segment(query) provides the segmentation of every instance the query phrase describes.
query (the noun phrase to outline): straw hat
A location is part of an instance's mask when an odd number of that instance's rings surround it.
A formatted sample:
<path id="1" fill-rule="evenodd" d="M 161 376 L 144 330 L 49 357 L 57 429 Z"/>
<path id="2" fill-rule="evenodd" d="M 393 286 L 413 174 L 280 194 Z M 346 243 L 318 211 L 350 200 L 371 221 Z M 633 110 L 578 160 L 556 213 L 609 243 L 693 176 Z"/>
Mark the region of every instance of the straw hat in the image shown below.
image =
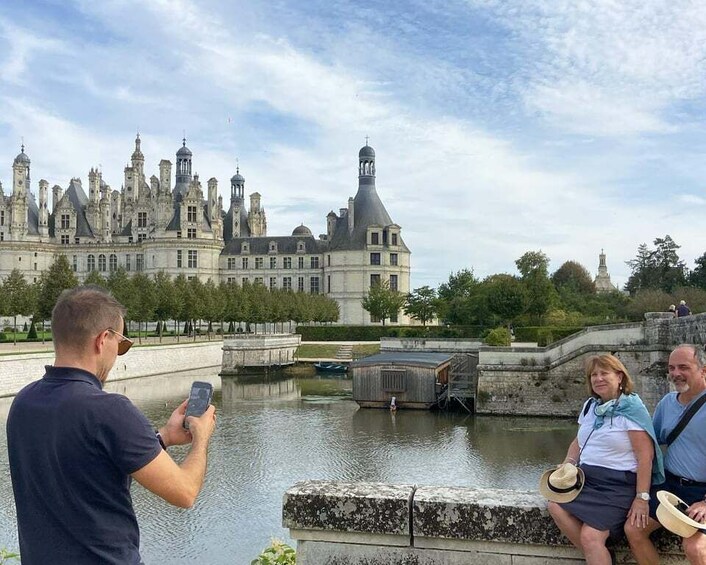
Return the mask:
<path id="1" fill-rule="evenodd" d="M 689 506 L 677 496 L 667 491 L 662 490 L 657 492 L 657 496 L 659 503 L 656 513 L 657 518 L 661 525 L 670 531 L 684 538 L 690 537 L 698 531 L 704 528 L 704 524 L 699 523 L 691 518 L 680 509 L 680 506 L 684 511 Z"/>
<path id="2" fill-rule="evenodd" d="M 548 470 L 540 477 L 539 491 L 548 500 L 561 503 L 569 502 L 575 499 L 582 490 L 585 480 L 584 472 L 571 463 L 565 463 L 554 469 Z"/>

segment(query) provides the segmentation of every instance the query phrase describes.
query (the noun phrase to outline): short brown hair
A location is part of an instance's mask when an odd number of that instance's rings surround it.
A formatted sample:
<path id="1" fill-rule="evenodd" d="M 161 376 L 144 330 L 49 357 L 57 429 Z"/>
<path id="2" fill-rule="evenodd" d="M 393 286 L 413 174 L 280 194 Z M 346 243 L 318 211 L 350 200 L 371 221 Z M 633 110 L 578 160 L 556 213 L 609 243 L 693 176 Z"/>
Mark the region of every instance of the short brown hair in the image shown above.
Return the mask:
<path id="1" fill-rule="evenodd" d="M 591 379 L 591 374 L 597 367 L 603 369 L 615 371 L 617 373 L 622 373 L 621 386 L 621 391 L 625 394 L 631 394 L 634 389 L 634 383 L 623 363 L 616 357 L 610 354 L 591 356 L 586 363 L 586 383 L 589 395 L 595 397 L 599 396 L 592 390 Z"/>
<path id="2" fill-rule="evenodd" d="M 52 331 L 55 350 L 62 348 L 77 350 L 81 350 L 95 337 L 101 332 L 109 328 L 123 333 L 122 322 L 127 311 L 108 291 L 97 285 L 85 285 L 62 291 L 52 312 Z"/>

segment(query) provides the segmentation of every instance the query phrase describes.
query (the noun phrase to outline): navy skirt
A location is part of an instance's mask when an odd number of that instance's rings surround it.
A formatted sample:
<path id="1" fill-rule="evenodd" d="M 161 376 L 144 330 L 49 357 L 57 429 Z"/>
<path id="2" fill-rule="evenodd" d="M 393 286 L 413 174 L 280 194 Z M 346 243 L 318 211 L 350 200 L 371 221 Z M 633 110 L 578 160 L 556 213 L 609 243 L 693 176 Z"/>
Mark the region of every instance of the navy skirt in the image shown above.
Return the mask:
<path id="1" fill-rule="evenodd" d="M 620 539 L 623 534 L 623 527 L 630 509 L 635 498 L 637 474 L 629 471 L 619 471 L 597 466 L 581 464 L 580 468 L 585 472 L 585 484 L 577 498 L 568 503 L 562 503 L 561 506 L 582 522 L 600 531 L 609 531 L 611 539 Z"/>

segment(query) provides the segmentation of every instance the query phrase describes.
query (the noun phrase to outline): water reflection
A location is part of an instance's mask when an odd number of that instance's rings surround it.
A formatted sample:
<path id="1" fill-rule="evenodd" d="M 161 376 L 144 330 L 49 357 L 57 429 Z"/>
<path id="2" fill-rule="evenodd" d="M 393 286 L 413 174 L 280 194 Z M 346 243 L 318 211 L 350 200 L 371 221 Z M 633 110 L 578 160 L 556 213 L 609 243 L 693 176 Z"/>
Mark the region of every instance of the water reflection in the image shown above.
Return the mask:
<path id="1" fill-rule="evenodd" d="M 292 400 L 300 397 L 300 389 L 294 378 L 278 374 L 273 375 L 248 377 L 244 376 L 222 378 L 222 401 L 224 409 L 240 401 L 265 400 Z"/>
<path id="2" fill-rule="evenodd" d="M 471 486 L 522 489 L 535 489 L 540 472 L 561 459 L 576 431 L 572 421 L 523 418 L 472 417 L 466 415 L 412 411 L 362 410 L 350 399 L 351 380 L 270 375 L 266 378 L 228 378 L 213 398 L 220 414 L 209 454 L 209 469 L 204 489 L 194 508 L 186 511 L 171 507 L 135 484 L 133 498 L 142 530 L 143 556 L 147 564 L 165 562 L 172 564 L 208 563 L 214 565 L 250 562 L 273 536 L 287 538 L 281 523 L 282 493 L 298 480 L 312 479 L 395 482 L 413 484 Z M 110 384 L 107 388 L 126 394 L 143 410 L 155 425 L 160 425 L 186 396 L 192 380 L 208 380 L 218 386 L 217 376 L 187 373 Z M 14 507 L 8 470 L 3 418 L 0 428 L 0 547 L 17 548 Z M 183 458 L 186 448 L 169 448 L 175 459 Z"/>

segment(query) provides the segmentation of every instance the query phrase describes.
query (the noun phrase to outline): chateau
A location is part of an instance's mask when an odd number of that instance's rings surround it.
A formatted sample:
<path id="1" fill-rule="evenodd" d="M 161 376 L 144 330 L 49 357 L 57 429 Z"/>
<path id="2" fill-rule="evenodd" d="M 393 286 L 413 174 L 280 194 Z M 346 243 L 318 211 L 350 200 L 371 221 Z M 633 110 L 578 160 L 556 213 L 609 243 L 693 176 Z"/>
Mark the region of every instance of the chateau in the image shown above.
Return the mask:
<path id="1" fill-rule="evenodd" d="M 208 280 L 258 283 L 269 287 L 329 295 L 340 304 L 340 324 L 376 324 L 360 304 L 372 284 L 387 280 L 391 288 L 406 293 L 410 290 L 410 252 L 402 239 L 400 226 L 392 221 L 376 191 L 375 152 L 367 143 L 359 152 L 358 191 L 337 214 L 332 210 L 326 217 L 326 233 L 314 238 L 310 229 L 301 224 L 288 236 L 268 236 L 266 215 L 258 192 L 250 194 L 248 204 L 245 198 L 245 180 L 238 169 L 230 180 L 230 199 L 226 209 L 219 193 L 217 178 L 207 180 L 205 194 L 198 176 L 192 173 L 192 151 L 183 143 L 176 153 L 176 168 L 172 177 L 172 161 L 160 160 L 158 176 L 145 177 L 145 161 L 138 133 L 129 166 L 125 167 L 122 187 L 113 191 L 96 168 L 89 171 L 87 193 L 80 178 L 70 179 L 67 189 L 55 184 L 51 189 L 51 207 L 49 183 L 43 179 L 38 182 L 38 201 L 30 190 L 30 159 L 23 148 L 12 164 L 12 193 L 6 196 L 0 183 L 0 277 L 4 278 L 17 267 L 31 283 L 61 254 L 66 255 L 80 281 L 93 270 L 105 275 L 121 267 L 130 272 L 159 273 Z M 401 311 L 398 319 L 390 322 L 407 323 L 407 319 Z"/>

